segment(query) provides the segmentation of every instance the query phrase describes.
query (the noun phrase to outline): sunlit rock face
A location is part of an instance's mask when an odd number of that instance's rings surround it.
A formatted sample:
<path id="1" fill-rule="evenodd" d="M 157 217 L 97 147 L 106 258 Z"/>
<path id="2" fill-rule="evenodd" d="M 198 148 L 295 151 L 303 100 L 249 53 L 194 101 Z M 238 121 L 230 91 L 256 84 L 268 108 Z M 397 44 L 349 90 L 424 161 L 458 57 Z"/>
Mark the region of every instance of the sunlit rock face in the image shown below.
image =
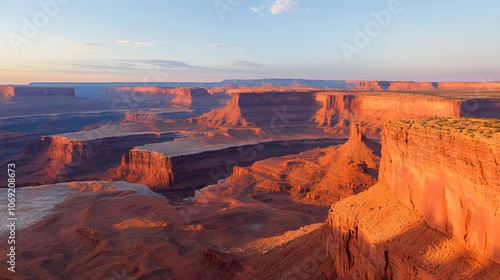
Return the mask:
<path id="1" fill-rule="evenodd" d="M 360 194 L 343 199 L 332 206 L 324 228 L 324 239 L 328 254 L 334 260 L 336 272 L 339 276 L 357 279 L 454 279 L 461 276 L 470 279 L 487 279 L 496 277 L 500 274 L 498 229 L 500 225 L 498 216 L 500 171 L 498 149 L 500 141 L 500 122 L 494 119 L 438 118 L 389 122 L 384 128 L 382 135 L 382 156 L 378 183 Z"/>
<path id="2" fill-rule="evenodd" d="M 420 212 L 428 224 L 442 232 L 458 237 L 474 248 L 491 257 L 495 261 L 500 262 L 500 236 L 498 232 L 500 221 L 498 214 L 500 195 L 500 155 L 498 151 L 500 147 L 500 120 L 462 119 L 449 120 L 445 119 L 431 119 L 418 122 L 410 121 L 399 121 L 386 124 L 383 135 L 383 152 L 384 156 L 381 166 L 380 179 L 394 191 L 402 202 Z"/>

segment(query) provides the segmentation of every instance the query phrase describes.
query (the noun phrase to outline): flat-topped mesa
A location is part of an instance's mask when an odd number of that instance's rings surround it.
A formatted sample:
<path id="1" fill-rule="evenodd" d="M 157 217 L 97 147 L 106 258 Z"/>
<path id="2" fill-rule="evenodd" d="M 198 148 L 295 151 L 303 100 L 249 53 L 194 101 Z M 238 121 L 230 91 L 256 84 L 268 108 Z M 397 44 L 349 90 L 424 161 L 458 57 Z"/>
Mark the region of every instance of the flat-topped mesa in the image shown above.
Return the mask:
<path id="1" fill-rule="evenodd" d="M 18 185 L 23 186 L 35 183 L 42 184 L 91 178 L 100 178 L 105 175 L 108 169 L 119 166 L 122 156 L 130 151 L 133 147 L 144 144 L 171 141 L 180 136 L 175 133 L 158 133 L 150 132 L 127 134 L 116 133 L 105 135 L 106 131 L 95 130 L 44 137 L 38 140 L 29 141 L 25 148 L 25 152 L 15 160 L 20 167 L 17 171 L 19 175 Z"/>
<path id="2" fill-rule="evenodd" d="M 247 166 L 258 160 L 302 152 L 309 149 L 328 146 L 343 143 L 345 139 L 328 138 L 277 140 L 265 142 L 251 142 L 240 140 L 225 141 L 221 139 L 212 143 L 206 142 L 210 139 L 184 138 L 175 141 L 148 145 L 132 149 L 128 154 L 123 156 L 121 166 L 109 172 L 110 177 L 115 180 L 123 180 L 143 184 L 155 190 L 188 189 L 198 188 L 217 183 L 221 179 L 225 179 L 232 174 L 234 166 Z"/>
<path id="3" fill-rule="evenodd" d="M 125 94 L 132 95 L 131 102 L 157 102 L 155 101 L 168 102 L 173 105 L 190 108 L 209 108 L 214 105 L 213 95 L 203 88 L 178 88 L 156 87 L 114 87 L 110 88 L 107 88 L 103 91 L 108 94 Z"/>
<path id="4" fill-rule="evenodd" d="M 426 91 L 449 90 L 472 90 L 477 91 L 500 90 L 500 82 L 417 82 L 409 81 L 405 82 L 399 81 L 354 81 L 355 86 L 353 90 L 382 91 Z"/>
<path id="5" fill-rule="evenodd" d="M 419 211 L 430 226 L 440 231 L 457 237 L 470 246 L 488 256 L 494 261 L 500 263 L 500 217 L 498 213 L 500 206 L 500 119 L 478 119 L 466 118 L 454 119 L 434 118 L 432 119 L 406 120 L 397 121 L 386 124 L 382 136 L 382 160 L 379 181 L 393 190 L 403 203 Z"/>
<path id="6" fill-rule="evenodd" d="M 346 135 L 348 132 L 349 123 L 353 122 L 362 124 L 364 133 L 370 137 L 379 138 L 381 129 L 386 122 L 403 118 L 434 117 L 460 117 L 464 101 L 460 100 L 450 99 L 422 95 L 391 93 L 365 93 L 353 94 L 337 92 L 324 92 L 316 94 L 316 99 L 322 106 L 316 113 L 313 120 L 321 127 L 327 128 L 331 129 L 334 134 L 342 134 Z M 489 108 L 489 103 L 482 102 L 480 108 Z M 470 114 L 477 114 L 485 110 L 473 110 Z M 471 108 L 477 109 L 476 102 L 469 104 Z"/>
<path id="7" fill-rule="evenodd" d="M 53 88 L 43 87 L 39 88 L 35 87 L 20 87 L 6 86 L 2 86 L 0 89 L 0 101 L 9 101 L 19 99 L 33 98 L 48 97 L 55 97 L 76 98 L 74 88 Z"/>
<path id="8" fill-rule="evenodd" d="M 284 92 L 273 91 L 269 92 L 240 92 L 232 94 L 232 98 L 226 107 L 206 113 L 196 119 L 199 123 L 214 126 L 256 126 L 262 128 L 266 128 L 282 126 L 290 127 L 304 125 L 308 124 L 321 105 L 315 98 L 315 92 L 298 92 L 294 91 Z"/>

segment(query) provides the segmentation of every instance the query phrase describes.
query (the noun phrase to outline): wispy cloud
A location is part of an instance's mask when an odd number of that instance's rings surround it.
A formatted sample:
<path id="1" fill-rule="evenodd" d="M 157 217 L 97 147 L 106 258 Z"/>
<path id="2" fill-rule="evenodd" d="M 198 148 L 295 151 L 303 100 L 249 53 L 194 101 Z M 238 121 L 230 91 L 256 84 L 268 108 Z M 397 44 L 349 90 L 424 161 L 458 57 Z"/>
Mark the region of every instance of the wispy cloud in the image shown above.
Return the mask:
<path id="1" fill-rule="evenodd" d="M 262 64 L 258 63 L 249 61 L 241 60 L 237 60 L 230 63 L 233 65 L 244 68 L 254 68 L 254 69 L 258 68 L 262 68 L 265 66 Z"/>
<path id="2" fill-rule="evenodd" d="M 215 43 L 213 44 L 209 44 L 210 47 L 224 47 L 227 45 L 223 43 Z"/>
<path id="3" fill-rule="evenodd" d="M 114 42 L 120 45 L 131 46 L 134 48 L 141 48 L 147 46 L 152 46 L 156 43 L 153 41 L 137 41 L 123 40 L 119 40 Z"/>
<path id="4" fill-rule="evenodd" d="M 249 8 L 252 12 L 261 13 L 265 8 L 265 6 L 263 5 L 259 5 L 261 6 L 253 6 Z"/>
<path id="5" fill-rule="evenodd" d="M 297 8 L 298 4 L 298 0 L 275 0 L 271 6 L 269 10 L 272 14 L 277 15 L 285 12 L 289 12 L 294 10 Z"/>
<path id="6" fill-rule="evenodd" d="M 147 60 L 126 60 L 127 62 L 140 63 L 153 65 L 160 66 L 166 68 L 197 68 L 185 62 L 173 60 L 155 59 L 149 59 Z"/>

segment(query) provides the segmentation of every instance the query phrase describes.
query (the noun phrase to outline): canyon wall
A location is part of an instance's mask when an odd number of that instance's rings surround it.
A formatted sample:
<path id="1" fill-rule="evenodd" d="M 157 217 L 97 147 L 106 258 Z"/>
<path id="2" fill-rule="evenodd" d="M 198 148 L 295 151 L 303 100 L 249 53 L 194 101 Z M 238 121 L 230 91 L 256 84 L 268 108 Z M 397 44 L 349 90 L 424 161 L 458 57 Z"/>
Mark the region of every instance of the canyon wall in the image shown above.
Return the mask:
<path id="1" fill-rule="evenodd" d="M 498 151 L 500 147 L 500 120 L 453 120 L 439 119 L 420 122 L 408 121 L 393 122 L 386 125 L 382 136 L 383 156 L 380 172 L 380 180 L 389 186 L 406 205 L 414 208 L 421 213 L 428 224 L 442 232 L 461 238 L 472 247 L 479 250 L 500 263 L 500 217 L 498 211 L 500 207 L 500 155 Z"/>
<path id="2" fill-rule="evenodd" d="M 449 99 L 419 95 L 390 93 L 376 94 L 351 94 L 334 92 L 316 93 L 316 100 L 322 105 L 316 113 L 313 120 L 320 126 L 331 130 L 332 133 L 346 135 L 348 132 L 349 123 L 353 122 L 361 124 L 363 128 L 363 133 L 371 137 L 379 138 L 384 123 L 402 118 L 430 117 L 434 116 L 441 117 L 459 117 L 461 113 L 462 100 Z M 471 113 L 474 114 L 481 112 L 485 110 L 477 110 Z M 487 103 L 484 108 L 489 108 Z"/>
<path id="3" fill-rule="evenodd" d="M 354 86 L 353 90 L 382 91 L 430 91 L 443 90 L 447 91 L 454 90 L 481 91 L 496 90 L 500 90 L 500 82 L 414 82 L 410 81 L 406 82 L 394 81 L 351 81 Z"/>
<path id="4" fill-rule="evenodd" d="M 231 99 L 226 107 L 212 111 L 200 116 L 195 120 L 199 123 L 211 126 L 254 126 L 262 128 L 267 128 L 279 126 L 294 126 L 307 124 L 314 115 L 316 111 L 320 108 L 320 104 L 316 101 L 314 92 L 272 92 L 258 93 L 254 92 L 240 93 L 233 93 Z"/>
<path id="5" fill-rule="evenodd" d="M 247 166 L 258 160 L 290 154 L 299 153 L 309 149 L 343 143 L 345 139 L 324 138 L 319 139 L 280 140 L 243 145 L 238 145 L 217 149 L 207 146 L 205 151 L 168 156 L 156 151 L 151 151 L 138 148 L 131 150 L 128 154 L 123 156 L 121 166 L 109 173 L 114 180 L 124 180 L 143 184 L 155 190 L 178 189 L 186 189 L 197 188 L 216 183 L 221 179 L 225 179 L 232 174 L 234 166 Z"/>
<path id="6" fill-rule="evenodd" d="M 29 141 L 25 148 L 24 153 L 15 160 L 18 166 L 18 185 L 43 184 L 89 178 L 98 178 L 104 174 L 109 169 L 119 166 L 122 156 L 130 151 L 133 147 L 150 143 L 154 143 L 170 141 L 179 136 L 175 133 L 143 133 L 121 136 L 112 136 L 96 138 L 89 137 L 84 139 L 73 139 L 62 136 L 55 136 L 43 137 L 39 140 Z"/>
<path id="7" fill-rule="evenodd" d="M 337 274 L 341 277 L 350 277 L 356 279 L 489 279 L 497 277 L 500 272 L 500 239 L 498 233 L 500 222 L 498 211 L 500 204 L 500 160 L 498 152 L 500 144 L 500 121 L 495 119 L 447 118 L 426 118 L 428 119 L 394 121 L 385 125 L 382 136 L 382 157 L 378 183 L 363 193 L 345 199 L 333 205 L 323 230 L 325 246 L 330 257 L 334 260 Z"/>
<path id="8" fill-rule="evenodd" d="M 322 128 L 335 135 L 348 135 L 350 122 L 362 124 L 363 133 L 371 137 L 379 138 L 382 127 L 386 122 L 403 118 L 436 117 L 459 117 L 463 116 L 484 117 L 500 117 L 500 100 L 489 98 L 455 99 L 417 94 L 405 94 L 393 92 L 377 93 L 367 93 L 321 92 L 304 91 L 298 92 L 233 93 L 231 100 L 226 107 L 208 112 L 193 120 L 199 123 L 214 127 L 256 127 L 264 130 L 279 127 L 283 127 L 288 130 L 310 128 Z"/>

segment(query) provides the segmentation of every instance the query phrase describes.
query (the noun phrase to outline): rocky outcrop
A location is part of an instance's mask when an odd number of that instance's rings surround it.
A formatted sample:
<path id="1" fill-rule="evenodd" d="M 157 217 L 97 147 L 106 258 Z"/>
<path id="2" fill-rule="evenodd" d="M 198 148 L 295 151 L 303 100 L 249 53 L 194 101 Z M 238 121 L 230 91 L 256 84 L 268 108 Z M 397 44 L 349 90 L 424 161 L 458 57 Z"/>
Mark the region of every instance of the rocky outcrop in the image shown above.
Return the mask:
<path id="1" fill-rule="evenodd" d="M 172 154 L 155 151 L 152 146 L 132 149 L 128 154 L 123 156 L 121 166 L 109 173 L 116 180 L 124 180 L 144 184 L 155 190 L 182 189 L 193 189 L 216 183 L 220 180 L 228 177 L 232 174 L 234 166 L 247 166 L 256 161 L 271 157 L 281 156 L 289 154 L 299 153 L 308 149 L 342 143 L 343 139 L 326 138 L 320 139 L 280 140 L 250 144 L 213 146 L 207 145 L 198 151 L 189 151 Z"/>
<path id="2" fill-rule="evenodd" d="M 500 217 L 498 213 L 500 206 L 500 145 L 500 120 L 462 119 L 434 119 L 421 121 L 400 121 L 387 124 L 383 134 L 383 157 L 380 180 L 389 186 L 406 205 L 419 211 L 430 226 L 442 232 L 455 236 L 474 248 L 489 256 L 495 261 L 500 262 L 500 237 L 497 232 L 500 227 Z"/>
<path id="3" fill-rule="evenodd" d="M 232 182 L 245 182 L 245 184 L 254 186 L 253 197 L 261 201 L 276 200 L 284 194 L 289 195 L 291 200 L 298 203 L 327 207 L 341 199 L 358 193 L 365 190 L 376 183 L 377 174 L 380 158 L 380 145 L 362 135 L 358 125 L 352 124 L 350 139 L 342 145 L 332 146 L 326 148 L 310 150 L 299 154 L 271 158 L 256 162 L 251 167 L 236 167 L 234 173 L 228 180 Z"/>
<path id="4" fill-rule="evenodd" d="M 336 134 L 348 134 L 349 123 L 354 122 L 362 125 L 363 133 L 371 137 L 379 138 L 381 129 L 386 122 L 403 118 L 434 117 L 460 117 L 464 100 L 448 99 L 421 95 L 401 94 L 394 93 L 374 94 L 353 94 L 333 92 L 334 93 L 327 92 L 315 94 L 317 101 L 322 104 L 321 108 L 317 111 L 314 117 L 315 122 L 321 127 L 325 128 Z M 470 114 L 476 114 L 485 110 L 474 110 Z M 490 108 L 490 103 L 486 103 L 483 108 Z"/>
<path id="5" fill-rule="evenodd" d="M 377 184 L 361 194 L 344 199 L 332 206 L 324 230 L 324 238 L 328 253 L 335 263 L 336 274 L 349 279 L 484 279 L 495 278 L 500 272 L 498 261 L 499 246 L 498 231 L 500 220 L 498 216 L 500 175 L 497 152 L 500 141 L 500 121 L 496 120 L 455 118 L 433 118 L 427 119 L 391 122 L 385 126 L 382 139 L 382 158 L 379 179 Z"/>
<path id="6" fill-rule="evenodd" d="M 17 182 L 19 186 L 67 181 L 92 178 L 102 178 L 108 169 L 119 166 L 122 156 L 127 153 L 135 146 L 172 140 L 179 136 L 175 133 L 145 133 L 117 136 L 97 136 L 96 132 L 88 132 L 86 138 L 78 139 L 70 138 L 63 136 L 55 136 L 43 137 L 39 140 L 29 141 L 25 148 L 24 154 L 15 160 L 19 167 L 17 171 L 19 173 Z"/>
<path id="7" fill-rule="evenodd" d="M 329 256 L 335 264 L 335 271 L 341 279 L 475 279 L 497 279 L 500 272 L 500 265 L 493 262 L 487 257 L 471 249 L 457 238 L 447 235 L 429 227 L 418 211 L 407 206 L 399 200 L 394 192 L 380 182 L 363 193 L 343 199 L 332 206 L 323 230 L 325 246 Z"/>
<path id="8" fill-rule="evenodd" d="M 1 86 L 0 89 L 0 102 L 7 102 L 11 100 L 15 95 L 14 91 L 14 87 L 10 86 Z"/>
<path id="9" fill-rule="evenodd" d="M 314 92 L 248 92 L 246 93 L 234 93 L 231 100 L 226 107 L 206 113 L 195 120 L 199 123 L 217 127 L 222 126 L 253 126 L 265 129 L 270 129 L 278 127 L 287 127 L 300 126 L 308 123 L 320 106 L 316 101 Z"/>

